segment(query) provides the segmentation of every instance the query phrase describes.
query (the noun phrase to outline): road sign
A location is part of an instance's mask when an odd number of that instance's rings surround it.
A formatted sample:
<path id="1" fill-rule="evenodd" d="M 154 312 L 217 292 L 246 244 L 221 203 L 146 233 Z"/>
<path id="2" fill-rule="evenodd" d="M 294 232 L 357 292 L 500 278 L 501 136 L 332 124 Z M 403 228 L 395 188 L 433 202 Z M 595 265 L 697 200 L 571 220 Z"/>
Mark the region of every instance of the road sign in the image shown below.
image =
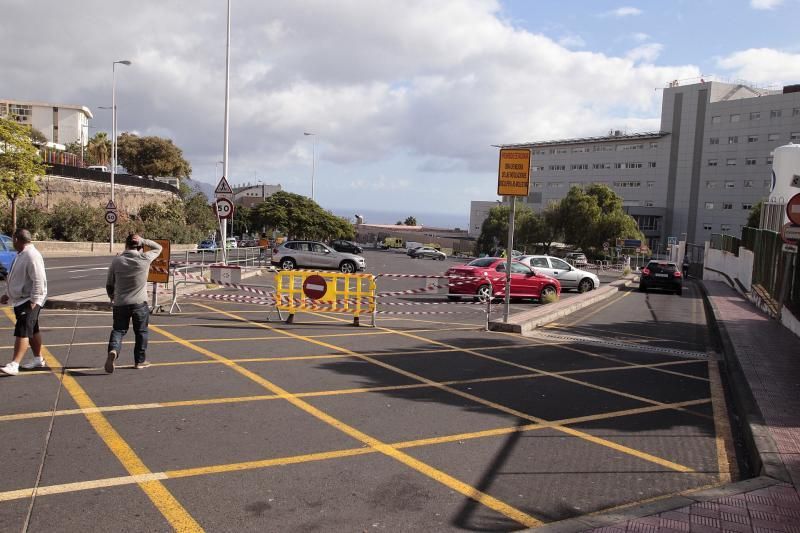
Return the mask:
<path id="1" fill-rule="evenodd" d="M 608 241 L 604 241 L 606 242 L 603 242 L 603 248 L 604 250 L 608 250 L 610 246 L 610 243 Z"/>
<path id="2" fill-rule="evenodd" d="M 164 283 L 169 283 L 170 251 L 170 240 L 165 240 L 157 239 L 153 241 L 161 245 L 162 249 L 159 255 L 150 265 L 147 281 L 149 282 Z M 150 247 L 145 247 L 145 251 L 149 251 Z"/>
<path id="3" fill-rule="evenodd" d="M 105 209 L 108 211 L 115 211 L 117 210 L 117 206 L 115 204 L 113 200 L 109 200 L 107 204 Z"/>
<path id="4" fill-rule="evenodd" d="M 234 205 L 229 199 L 225 198 L 217 198 L 216 203 L 217 215 L 222 219 L 227 219 L 232 217 L 235 210 Z"/>
<path id="5" fill-rule="evenodd" d="M 222 176 L 215 189 L 214 195 L 218 198 L 226 198 L 233 195 L 232 189 L 226 178 Z"/>
<path id="6" fill-rule="evenodd" d="M 800 225 L 795 225 L 791 223 L 788 223 L 783 226 L 781 233 L 781 237 L 784 242 L 788 244 L 798 244 L 800 241 Z"/>
<path id="7" fill-rule="evenodd" d="M 677 237 L 671 236 L 669 238 L 668 236 L 667 243 L 669 245 L 676 245 L 678 244 Z"/>
<path id="8" fill-rule="evenodd" d="M 794 253 L 798 253 L 798 245 L 794 244 L 783 244 L 782 247 L 782 251 L 787 252 Z"/>
<path id="9" fill-rule="evenodd" d="M 790 184 L 793 187 L 800 188 L 800 175 L 794 174 Z"/>
<path id="10" fill-rule="evenodd" d="M 800 226 L 800 192 L 791 197 L 786 205 L 786 212 L 787 216 L 792 223 Z"/>
<path id="11" fill-rule="evenodd" d="M 316 275 L 311 275 L 304 280 L 303 285 L 303 292 L 308 298 L 317 300 L 323 297 L 327 291 L 327 282 L 322 276 Z"/>
<path id="12" fill-rule="evenodd" d="M 500 196 L 528 196 L 529 192 L 530 171 L 531 161 L 531 149 L 500 149 L 498 176 L 498 185 L 497 194 Z"/>
<path id="13" fill-rule="evenodd" d="M 108 224 L 112 224 L 116 223 L 117 219 L 117 215 L 115 211 L 107 211 L 105 214 L 105 219 Z"/>

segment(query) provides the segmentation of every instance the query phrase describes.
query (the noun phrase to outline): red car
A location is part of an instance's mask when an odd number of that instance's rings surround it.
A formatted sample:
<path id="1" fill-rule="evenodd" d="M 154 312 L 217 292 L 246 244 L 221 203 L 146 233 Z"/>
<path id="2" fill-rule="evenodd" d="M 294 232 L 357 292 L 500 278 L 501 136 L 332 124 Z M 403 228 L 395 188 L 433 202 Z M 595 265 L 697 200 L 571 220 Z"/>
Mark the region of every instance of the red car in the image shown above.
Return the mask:
<path id="1" fill-rule="evenodd" d="M 448 299 L 455 300 L 469 296 L 484 302 L 489 297 L 503 297 L 505 293 L 505 285 L 507 258 L 485 257 L 476 259 L 468 264 L 453 267 L 446 271 L 446 275 L 451 277 L 448 283 Z M 511 278 L 511 297 L 518 298 L 530 298 L 541 299 L 549 295 L 560 295 L 561 287 L 557 279 L 541 274 L 537 274 L 534 270 L 519 261 L 513 260 L 511 265 L 512 269 Z"/>

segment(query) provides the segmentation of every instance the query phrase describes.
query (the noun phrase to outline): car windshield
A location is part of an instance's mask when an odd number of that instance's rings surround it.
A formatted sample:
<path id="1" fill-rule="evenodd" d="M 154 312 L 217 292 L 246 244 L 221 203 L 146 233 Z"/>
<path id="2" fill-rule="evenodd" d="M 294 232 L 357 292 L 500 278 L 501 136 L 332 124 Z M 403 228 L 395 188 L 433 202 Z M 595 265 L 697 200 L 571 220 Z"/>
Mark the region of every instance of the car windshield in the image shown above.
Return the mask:
<path id="1" fill-rule="evenodd" d="M 672 273 L 678 270 L 677 265 L 673 263 L 661 262 L 650 262 L 647 266 L 648 269 L 655 273 Z"/>
<path id="2" fill-rule="evenodd" d="M 496 258 L 478 258 L 469 263 L 468 262 L 468 266 L 479 267 L 483 268 L 491 266 L 496 260 Z"/>

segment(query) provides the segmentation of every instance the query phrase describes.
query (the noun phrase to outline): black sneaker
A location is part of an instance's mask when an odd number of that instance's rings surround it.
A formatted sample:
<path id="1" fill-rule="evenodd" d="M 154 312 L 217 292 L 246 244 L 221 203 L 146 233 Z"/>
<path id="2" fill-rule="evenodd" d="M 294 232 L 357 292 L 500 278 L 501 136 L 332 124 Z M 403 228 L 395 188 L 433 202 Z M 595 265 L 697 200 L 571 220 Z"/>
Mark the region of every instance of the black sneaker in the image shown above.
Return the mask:
<path id="1" fill-rule="evenodd" d="M 107 359 L 105 365 L 105 370 L 108 374 L 113 373 L 115 368 L 114 363 L 118 356 L 117 352 L 114 349 L 108 352 Z"/>
<path id="2" fill-rule="evenodd" d="M 143 369 L 151 366 L 152 365 L 151 363 L 147 361 L 142 361 L 144 362 L 136 363 L 134 368 L 137 369 Z"/>

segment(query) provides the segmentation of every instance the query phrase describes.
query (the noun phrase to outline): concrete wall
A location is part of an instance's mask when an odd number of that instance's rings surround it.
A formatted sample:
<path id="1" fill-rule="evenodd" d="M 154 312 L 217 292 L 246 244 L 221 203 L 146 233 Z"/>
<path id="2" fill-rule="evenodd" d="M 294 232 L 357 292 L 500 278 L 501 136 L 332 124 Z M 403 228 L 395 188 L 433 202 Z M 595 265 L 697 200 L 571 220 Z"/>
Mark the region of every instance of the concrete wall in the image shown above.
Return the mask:
<path id="1" fill-rule="evenodd" d="M 754 257 L 753 252 L 745 248 L 739 247 L 739 257 L 731 253 L 715 249 L 707 248 L 704 263 L 704 268 L 703 278 L 707 280 L 727 282 L 724 276 L 708 269 L 711 269 L 726 273 L 731 279 L 738 280 L 743 285 L 746 291 L 751 291 Z"/>
<path id="2" fill-rule="evenodd" d="M 103 256 L 110 256 L 118 254 L 124 250 L 124 242 L 118 242 L 114 244 L 113 252 L 109 251 L 109 242 L 77 242 L 55 241 L 34 241 L 34 245 L 44 257 L 69 257 L 86 255 Z M 173 253 L 196 249 L 196 244 L 171 244 L 171 251 Z"/>
<path id="3" fill-rule="evenodd" d="M 67 201 L 71 201 L 104 207 L 110 198 L 110 184 L 85 180 L 48 175 L 38 179 L 40 193 L 32 199 L 34 205 L 44 210 L 49 210 L 60 203 Z M 177 197 L 174 193 L 166 191 L 122 185 L 115 185 L 115 202 L 120 213 L 136 214 L 144 204 L 154 202 L 164 203 Z"/>

